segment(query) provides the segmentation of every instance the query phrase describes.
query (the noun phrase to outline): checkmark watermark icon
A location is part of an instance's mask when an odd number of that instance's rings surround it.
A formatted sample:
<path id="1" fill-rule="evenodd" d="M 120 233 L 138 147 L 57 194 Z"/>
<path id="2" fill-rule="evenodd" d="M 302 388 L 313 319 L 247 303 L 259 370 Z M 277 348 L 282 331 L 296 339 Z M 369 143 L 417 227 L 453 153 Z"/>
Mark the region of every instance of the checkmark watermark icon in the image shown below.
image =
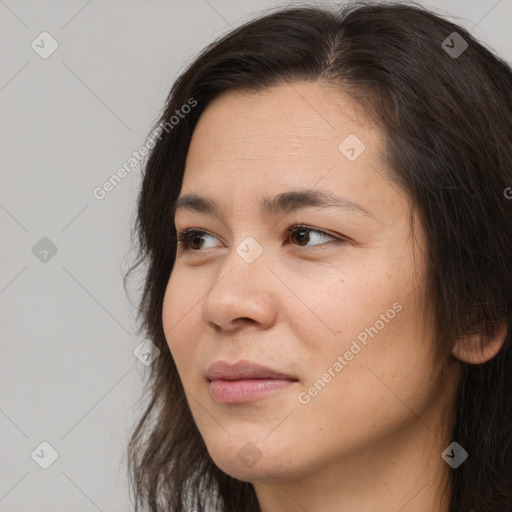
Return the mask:
<path id="1" fill-rule="evenodd" d="M 262 453 L 252 442 L 248 442 L 238 451 L 237 456 L 238 458 L 246 467 L 251 468 L 262 458 Z"/>
<path id="2" fill-rule="evenodd" d="M 42 237 L 32 248 L 32 253 L 43 263 L 48 263 L 55 255 L 58 251 L 57 247 L 48 237 Z"/>
<path id="3" fill-rule="evenodd" d="M 454 469 L 458 468 L 468 457 L 468 452 L 460 445 L 456 442 L 452 442 L 442 453 L 441 456 L 445 462 L 449 465 Z"/>
<path id="4" fill-rule="evenodd" d="M 57 451 L 51 444 L 46 441 L 42 441 L 31 453 L 31 458 L 43 469 L 47 469 L 58 459 L 59 455 Z"/>
<path id="5" fill-rule="evenodd" d="M 135 348 L 133 352 L 134 356 L 145 366 L 149 366 L 159 357 L 160 353 L 160 349 L 149 340 L 145 340 Z"/>
<path id="6" fill-rule="evenodd" d="M 456 59 L 468 48 L 468 44 L 466 40 L 461 37 L 457 32 L 452 32 L 442 43 L 442 47 L 448 54 L 451 58 Z"/>
<path id="7" fill-rule="evenodd" d="M 263 252 L 263 248 L 252 236 L 247 237 L 238 245 L 236 250 L 237 254 L 249 264 L 255 261 Z"/>
<path id="8" fill-rule="evenodd" d="M 349 161 L 353 162 L 363 153 L 366 148 L 365 144 L 354 134 L 350 134 L 339 144 L 338 149 Z"/>
<path id="9" fill-rule="evenodd" d="M 59 45 L 58 43 L 52 35 L 45 31 L 43 31 L 33 40 L 31 44 L 31 48 L 43 59 L 47 59 L 58 49 Z"/>

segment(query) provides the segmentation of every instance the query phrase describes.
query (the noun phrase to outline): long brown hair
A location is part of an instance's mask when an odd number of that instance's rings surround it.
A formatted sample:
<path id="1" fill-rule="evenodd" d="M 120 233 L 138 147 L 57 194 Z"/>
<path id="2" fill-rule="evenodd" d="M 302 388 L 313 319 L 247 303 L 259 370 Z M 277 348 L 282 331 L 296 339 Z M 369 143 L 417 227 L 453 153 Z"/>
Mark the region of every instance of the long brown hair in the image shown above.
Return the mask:
<path id="1" fill-rule="evenodd" d="M 205 511 L 207 496 L 219 495 L 217 509 L 226 512 L 255 512 L 260 510 L 252 484 L 232 478 L 214 465 L 193 419 L 162 327 L 162 303 L 175 258 L 177 244 L 171 208 L 181 189 L 187 152 L 195 124 L 210 101 L 224 91 L 239 89 L 256 91 L 295 80 L 322 80 L 333 84 L 360 104 L 381 125 L 386 141 L 386 158 L 392 180 L 405 190 L 423 225 L 428 239 L 426 290 L 434 311 L 439 355 L 447 355 L 457 337 L 478 331 L 491 338 L 500 322 L 510 323 L 512 307 L 512 201 L 505 192 L 512 184 L 512 68 L 460 27 L 417 5 L 359 2 L 338 8 L 296 7 L 270 12 L 234 30 L 207 47 L 173 84 L 158 124 L 167 123 L 145 164 L 134 233 L 138 243 L 138 257 L 128 275 L 143 262 L 147 268 L 139 310 L 140 330 L 161 352 L 148 371 L 146 409 L 132 433 L 128 451 L 130 479 L 137 509 L 143 505 L 153 512 Z M 504 346 L 498 355 L 483 365 L 461 363 L 462 375 L 454 408 L 453 438 L 470 454 L 468 460 L 452 472 L 451 511 L 503 512 L 512 510 L 511 456 L 512 424 L 512 365 L 510 328 Z M 196 103 L 174 124 L 169 119 L 193 98 Z"/>

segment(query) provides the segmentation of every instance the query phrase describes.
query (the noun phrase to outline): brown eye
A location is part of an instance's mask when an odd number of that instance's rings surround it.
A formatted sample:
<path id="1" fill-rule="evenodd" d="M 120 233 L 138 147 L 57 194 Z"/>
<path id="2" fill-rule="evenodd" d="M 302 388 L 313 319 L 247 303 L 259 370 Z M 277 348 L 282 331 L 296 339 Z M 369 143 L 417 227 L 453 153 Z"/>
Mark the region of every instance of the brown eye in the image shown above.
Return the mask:
<path id="1" fill-rule="evenodd" d="M 188 240 L 188 246 L 193 249 L 197 250 L 201 249 L 202 245 L 204 242 L 202 235 L 195 233 L 193 233 L 189 235 Z"/>
<path id="2" fill-rule="evenodd" d="M 308 226 L 300 225 L 295 225 L 288 229 L 289 236 L 291 240 L 295 245 L 307 247 L 311 247 L 320 246 L 324 244 L 321 239 L 327 237 L 328 239 L 342 241 L 342 239 L 339 239 L 334 236 L 319 230 L 312 228 Z M 311 245 L 307 245 L 318 240 L 320 237 L 320 243 L 314 243 Z M 331 240 L 327 240 L 328 243 Z"/>
<path id="3" fill-rule="evenodd" d="M 291 238 L 296 240 L 299 246 L 300 245 L 306 245 L 310 240 L 309 229 L 300 228 L 302 229 L 297 229 L 291 232 Z"/>
<path id="4" fill-rule="evenodd" d="M 179 233 L 177 240 L 178 244 L 182 246 L 184 251 L 192 250 L 197 251 L 203 250 L 207 238 L 214 239 L 217 238 L 205 231 L 200 229 L 188 229 Z"/>

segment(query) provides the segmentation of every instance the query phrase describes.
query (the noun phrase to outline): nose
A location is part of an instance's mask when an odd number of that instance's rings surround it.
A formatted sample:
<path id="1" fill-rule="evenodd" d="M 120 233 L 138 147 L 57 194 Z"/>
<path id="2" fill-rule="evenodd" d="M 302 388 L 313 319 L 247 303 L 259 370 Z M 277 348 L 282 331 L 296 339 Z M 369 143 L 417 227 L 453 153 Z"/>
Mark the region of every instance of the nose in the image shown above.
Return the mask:
<path id="1" fill-rule="evenodd" d="M 266 259 L 262 253 L 256 260 L 249 263 L 242 258 L 234 247 L 226 257 L 219 269 L 202 304 L 202 314 L 205 324 L 217 331 L 233 332 L 245 325 L 253 324 L 262 329 L 267 329 L 275 324 L 278 310 L 275 293 L 279 288 L 278 283 L 266 264 Z"/>

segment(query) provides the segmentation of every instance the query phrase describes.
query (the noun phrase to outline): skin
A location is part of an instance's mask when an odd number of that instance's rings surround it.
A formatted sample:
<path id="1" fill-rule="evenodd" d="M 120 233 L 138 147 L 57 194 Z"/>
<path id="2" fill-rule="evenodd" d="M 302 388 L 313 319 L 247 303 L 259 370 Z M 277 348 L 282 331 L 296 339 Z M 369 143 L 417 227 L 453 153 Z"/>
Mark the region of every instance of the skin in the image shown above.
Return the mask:
<path id="1" fill-rule="evenodd" d="M 195 243 L 196 250 L 179 247 L 163 303 L 163 326 L 195 421 L 216 466 L 237 479 L 253 482 L 263 512 L 339 512 L 354 511 L 449 512 L 449 468 L 440 455 L 452 441 L 447 433 L 459 376 L 454 357 L 442 364 L 434 363 L 435 338 L 425 306 L 423 253 L 426 239 L 418 221 L 413 244 L 409 221 L 410 209 L 406 195 L 388 180 L 382 157 L 384 135 L 350 99 L 321 82 L 299 82 L 271 88 L 259 93 L 230 91 L 216 98 L 203 113 L 194 132 L 188 154 L 181 196 L 192 192 L 215 200 L 221 206 L 219 215 L 178 209 L 175 219 L 177 232 L 199 227 L 213 234 Z M 245 404 L 219 404 L 211 397 L 205 373 L 210 364 L 220 359 L 232 363 L 246 359 L 297 377 L 298 382 L 276 393 Z M 332 207 L 310 207 L 293 213 L 262 216 L 257 208 L 259 199 L 299 188 L 330 191 L 364 207 L 371 216 Z M 344 355 L 360 332 L 374 324 L 397 302 L 402 308 L 348 361 Z M 340 357 L 347 363 L 306 405 L 298 401 Z M 337 147 L 351 133 L 365 143 L 365 150 L 352 162 Z M 264 252 L 249 264 L 235 250 L 247 236 L 254 237 Z M 308 242 L 286 233 L 288 227 L 303 223 L 315 229 Z M 240 450 L 258 455 L 256 464 L 248 465 L 238 455 Z M 348 237 L 348 241 L 338 243 L 331 235 Z"/>

